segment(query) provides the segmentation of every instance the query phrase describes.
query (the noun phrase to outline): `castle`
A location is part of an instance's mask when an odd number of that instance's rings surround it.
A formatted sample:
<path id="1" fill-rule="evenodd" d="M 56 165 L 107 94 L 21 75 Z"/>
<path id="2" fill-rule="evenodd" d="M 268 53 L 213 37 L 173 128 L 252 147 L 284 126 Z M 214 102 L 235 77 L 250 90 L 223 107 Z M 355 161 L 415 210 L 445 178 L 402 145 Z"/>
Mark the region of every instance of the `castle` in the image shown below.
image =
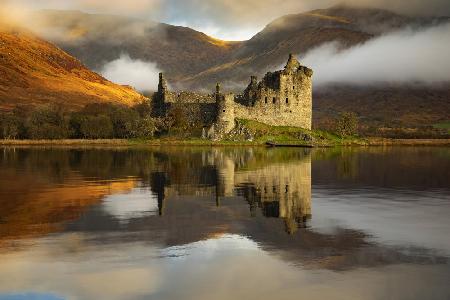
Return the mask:
<path id="1" fill-rule="evenodd" d="M 235 119 L 246 119 L 258 121 L 269 125 L 282 126 L 291 126 L 311 129 L 312 123 L 312 80 L 313 70 L 301 65 L 291 53 L 283 70 L 267 73 L 259 83 L 256 76 L 252 76 L 250 83 L 241 96 L 231 93 L 223 94 L 218 83 L 216 87 L 216 91 L 212 94 L 205 94 L 189 92 L 182 92 L 178 93 L 169 91 L 166 80 L 160 72 L 158 91 L 153 98 L 153 115 L 158 116 L 164 116 L 175 107 L 180 107 L 185 111 L 185 115 L 194 122 L 201 123 L 204 128 L 210 128 L 208 135 L 219 136 L 229 133 L 235 127 Z"/>

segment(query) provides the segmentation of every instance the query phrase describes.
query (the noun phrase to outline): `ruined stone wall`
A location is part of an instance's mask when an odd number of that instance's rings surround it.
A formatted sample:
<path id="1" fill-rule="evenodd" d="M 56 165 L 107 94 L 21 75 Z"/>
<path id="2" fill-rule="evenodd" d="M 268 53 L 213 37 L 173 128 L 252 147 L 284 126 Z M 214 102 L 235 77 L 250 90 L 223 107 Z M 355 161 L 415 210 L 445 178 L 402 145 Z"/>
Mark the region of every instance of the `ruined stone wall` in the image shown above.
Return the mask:
<path id="1" fill-rule="evenodd" d="M 252 75 L 250 84 L 245 90 L 243 94 L 235 97 L 231 94 L 223 95 L 220 91 L 219 83 L 214 94 L 205 94 L 193 92 L 171 92 L 167 90 L 167 84 L 162 74 L 160 74 L 160 83 L 158 87 L 158 100 L 153 102 L 155 107 L 154 111 L 164 115 L 173 107 L 181 106 L 186 112 L 186 116 L 207 125 L 216 121 L 214 131 L 219 134 L 227 133 L 233 129 L 235 118 L 255 120 L 269 125 L 280 126 L 291 126 L 311 129 L 312 125 L 312 70 L 301 65 L 294 55 L 290 55 L 287 63 L 284 69 L 276 72 L 268 72 L 259 84 L 256 77 Z"/>
<path id="2" fill-rule="evenodd" d="M 236 101 L 235 108 L 235 118 L 249 119 L 276 126 L 293 126 L 311 129 L 312 123 L 312 83 L 310 70 L 304 67 L 300 67 L 296 72 L 284 72 L 268 73 L 259 86 L 254 98 L 249 100 L 247 105 L 241 105 L 242 101 Z"/>
<path id="3" fill-rule="evenodd" d="M 177 109 L 181 110 L 189 123 L 189 124 L 193 124 L 205 126 L 211 126 L 216 121 L 218 110 L 215 95 L 192 92 L 172 92 L 165 90 L 162 92 L 155 93 L 151 98 L 152 104 L 152 116 L 157 117 L 164 117 L 171 113 L 172 110 Z"/>
<path id="4" fill-rule="evenodd" d="M 171 110 L 176 108 L 181 110 L 189 123 L 190 124 L 194 124 L 200 126 L 204 126 L 208 127 L 215 123 L 217 118 L 217 111 L 218 111 L 216 103 L 194 103 L 168 102 L 166 110 L 169 115 Z"/>
<path id="5" fill-rule="evenodd" d="M 183 91 L 178 93 L 176 92 L 166 92 L 165 95 L 165 102 L 168 103 L 214 103 L 216 102 L 215 97 L 215 95 L 211 94 L 205 94 L 193 92 L 191 92 Z"/>

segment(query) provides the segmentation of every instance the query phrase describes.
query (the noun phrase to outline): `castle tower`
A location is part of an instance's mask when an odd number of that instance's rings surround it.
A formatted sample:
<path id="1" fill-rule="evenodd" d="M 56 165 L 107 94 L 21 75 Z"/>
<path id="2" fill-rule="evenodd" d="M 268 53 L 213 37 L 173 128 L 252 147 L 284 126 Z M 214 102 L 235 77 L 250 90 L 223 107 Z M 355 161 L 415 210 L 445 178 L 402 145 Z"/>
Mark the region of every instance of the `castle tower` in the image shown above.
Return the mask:
<path id="1" fill-rule="evenodd" d="M 290 124 L 307 129 L 311 129 L 312 125 L 312 70 L 300 64 L 296 57 L 291 53 L 284 69 L 279 75 L 279 87 L 278 96 L 280 100 L 279 104 L 280 108 L 284 109 L 290 113 L 290 115 L 286 115 Z"/>
<path id="2" fill-rule="evenodd" d="M 160 117 L 160 116 L 164 116 L 166 112 L 166 103 L 168 90 L 166 78 L 165 80 L 163 73 L 159 73 L 159 79 L 158 90 L 153 99 L 152 110 L 152 115 Z"/>
<path id="3" fill-rule="evenodd" d="M 285 67 L 284 70 L 289 73 L 295 72 L 300 66 L 300 62 L 297 59 L 293 54 L 289 54 L 289 58 Z"/>
<path id="4" fill-rule="evenodd" d="M 217 99 L 217 106 L 218 114 L 217 112 L 216 132 L 220 135 L 229 133 L 233 129 L 235 125 L 234 99 L 234 94 L 230 93 L 225 95 L 220 95 Z"/>
<path id="5" fill-rule="evenodd" d="M 245 90 L 244 91 L 244 96 L 247 100 L 246 104 L 252 106 L 254 105 L 257 97 L 258 89 L 257 77 L 255 76 L 251 76 L 251 79 L 249 84 Z"/>
<path id="6" fill-rule="evenodd" d="M 221 88 L 220 83 L 217 83 L 216 86 L 215 96 L 216 98 L 216 102 L 219 102 L 220 101 L 221 93 Z"/>
<path id="7" fill-rule="evenodd" d="M 216 86 L 216 95 L 220 95 L 221 93 L 221 88 L 220 83 L 217 83 Z"/>
<path id="8" fill-rule="evenodd" d="M 167 82 L 165 78 L 164 77 L 163 73 L 159 73 L 159 79 L 158 90 L 158 94 L 162 96 L 163 95 L 167 92 Z"/>

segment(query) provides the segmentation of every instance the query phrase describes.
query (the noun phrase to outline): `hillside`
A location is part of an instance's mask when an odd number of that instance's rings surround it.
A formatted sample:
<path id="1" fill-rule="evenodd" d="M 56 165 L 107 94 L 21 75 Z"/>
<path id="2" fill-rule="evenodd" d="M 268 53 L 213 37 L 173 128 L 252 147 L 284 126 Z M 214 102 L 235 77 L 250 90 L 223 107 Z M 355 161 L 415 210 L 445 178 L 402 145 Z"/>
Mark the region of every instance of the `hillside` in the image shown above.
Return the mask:
<path id="1" fill-rule="evenodd" d="M 255 74 L 260 76 L 284 63 L 285 59 L 289 53 L 305 54 L 309 50 L 326 42 L 339 41 L 343 48 L 348 48 L 366 41 L 381 34 L 406 26 L 417 26 L 438 21 L 434 18 L 413 18 L 378 9 L 367 9 L 337 6 L 327 9 L 323 9 L 280 17 L 269 24 L 260 32 L 248 41 L 236 42 L 221 41 L 189 28 L 118 16 L 89 14 L 75 11 L 56 11 L 48 10 L 35 13 L 32 18 L 39 33 L 82 61 L 91 69 L 98 70 L 106 63 L 119 58 L 122 53 L 127 53 L 132 58 L 156 63 L 172 83 L 177 82 L 180 89 L 209 89 L 218 81 L 223 82 L 225 87 L 239 89 L 247 81 L 249 76 Z"/>
<path id="2" fill-rule="evenodd" d="M 239 92 L 246 86 L 250 75 L 262 76 L 268 71 L 278 68 L 284 63 L 288 53 L 298 53 L 300 57 L 310 50 L 327 42 L 338 41 L 343 49 L 364 43 L 381 35 L 407 26 L 411 28 L 448 21 L 448 18 L 420 17 L 403 16 L 386 10 L 355 8 L 340 5 L 327 9 L 321 9 L 303 13 L 287 15 L 273 21 L 248 41 L 236 42 L 221 41 L 189 28 L 117 16 L 88 14 L 74 11 L 39 11 L 32 18 L 40 35 L 44 36 L 63 49 L 78 58 L 91 69 L 100 70 L 104 64 L 117 59 L 124 53 L 129 54 L 131 58 L 156 63 L 159 69 L 163 70 L 172 88 L 177 89 L 212 90 L 216 82 L 221 82 L 224 89 Z M 391 85 L 387 83 L 377 86 L 360 86 L 342 85 L 314 88 L 314 126 L 322 124 L 342 111 L 355 111 L 368 126 L 414 126 L 425 125 L 429 126 L 442 122 L 448 121 L 450 107 L 450 91 L 447 85 L 439 88 L 428 86 Z"/>
<path id="3" fill-rule="evenodd" d="M 450 115 L 450 84 L 436 86 L 433 88 L 412 84 L 408 85 L 392 85 L 374 86 L 360 86 L 340 85 L 330 86 L 317 90 L 314 95 L 313 108 L 314 127 L 326 127 L 326 123 L 332 118 L 336 117 L 338 113 L 351 111 L 357 113 L 361 118 L 361 123 L 369 127 L 417 128 L 423 126 L 431 126 L 443 123 L 448 122 Z"/>
<path id="4" fill-rule="evenodd" d="M 289 53 L 299 54 L 300 58 L 310 50 L 328 42 L 337 41 L 343 50 L 365 42 L 381 35 L 407 26 L 412 28 L 443 21 L 449 19 L 441 18 L 414 18 L 379 9 L 372 9 L 354 8 L 340 5 L 327 9 L 321 9 L 303 13 L 287 15 L 279 18 L 268 24 L 264 29 L 249 40 L 242 43 L 228 58 L 226 63 L 217 65 L 191 77 L 187 77 L 182 85 L 195 88 L 202 86 L 209 85 L 216 81 L 229 82 L 230 87 L 236 86 L 236 83 L 246 82 L 251 72 L 260 76 L 273 69 L 281 66 Z"/>
<path id="5" fill-rule="evenodd" d="M 19 105 L 26 106 L 47 103 L 61 103 L 70 108 L 79 107 L 91 102 L 110 102 L 130 105 L 141 101 L 144 97 L 131 88 L 118 85 L 110 82 L 99 75 L 89 70 L 78 60 L 51 44 L 22 29 L 17 29 L 4 25 L 0 25 L 0 109 L 7 110 Z"/>
<path id="6" fill-rule="evenodd" d="M 172 79 L 180 80 L 187 76 L 195 74 L 209 67 L 226 62 L 227 55 L 240 46 L 240 42 L 227 42 L 215 39 L 190 28 L 118 16 L 89 14 L 76 11 L 62 11 L 46 10 L 35 13 L 32 17 L 39 33 L 79 59 L 93 70 L 99 70 L 106 63 L 118 59 L 122 53 L 128 54 L 131 58 L 154 62 Z"/>

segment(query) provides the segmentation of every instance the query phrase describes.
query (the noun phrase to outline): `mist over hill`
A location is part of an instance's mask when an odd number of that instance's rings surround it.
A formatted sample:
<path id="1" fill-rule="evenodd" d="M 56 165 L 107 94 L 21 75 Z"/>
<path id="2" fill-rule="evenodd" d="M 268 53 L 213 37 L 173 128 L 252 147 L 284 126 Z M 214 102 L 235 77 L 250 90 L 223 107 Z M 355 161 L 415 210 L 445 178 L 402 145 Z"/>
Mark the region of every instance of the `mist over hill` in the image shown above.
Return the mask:
<path id="1" fill-rule="evenodd" d="M 71 56 L 55 46 L 37 37 L 28 31 L 0 24 L 0 110 L 10 110 L 18 106 L 32 106 L 42 104 L 60 104 L 68 108 L 79 108 L 89 103 L 102 102 L 131 105 L 141 102 L 145 98 L 132 88 L 115 84 L 88 69 L 77 59 Z"/>
<path id="2" fill-rule="evenodd" d="M 281 67 L 290 53 L 296 54 L 300 60 L 315 70 L 314 80 L 316 125 L 342 111 L 353 110 L 359 113 L 362 119 L 372 124 L 412 126 L 417 123 L 429 125 L 447 120 L 450 112 L 450 73 L 446 71 L 449 61 L 443 49 L 450 47 L 446 32 L 450 37 L 449 17 L 423 17 L 411 16 L 380 9 L 339 5 L 326 9 L 318 9 L 303 13 L 286 15 L 271 22 L 260 32 L 247 41 L 231 42 L 219 40 L 187 27 L 177 26 L 124 16 L 89 14 L 76 11 L 47 10 L 35 12 L 32 17 L 34 30 L 40 36 L 49 40 L 80 60 L 91 69 L 101 73 L 109 79 L 134 86 L 141 90 L 156 90 L 157 72 L 164 71 L 171 89 L 213 91 L 216 82 L 221 82 L 224 89 L 239 92 L 247 85 L 250 75 L 262 76 L 267 72 Z M 374 116 L 373 107 L 378 107 L 386 117 Z M 359 100 L 364 107 L 352 107 Z M 385 100 L 385 105 L 379 107 L 380 98 Z"/>
<path id="3" fill-rule="evenodd" d="M 247 81 L 250 75 L 261 75 L 282 65 L 289 53 L 298 54 L 301 60 L 310 50 L 334 41 L 338 46 L 338 50 L 350 48 L 391 32 L 407 27 L 413 30 L 441 23 L 449 20 L 444 18 L 406 16 L 384 10 L 356 8 L 341 5 L 326 9 L 315 10 L 305 13 L 288 15 L 277 19 L 267 25 L 263 30 L 247 41 L 235 42 L 226 42 L 215 39 L 193 29 L 127 17 L 89 14 L 73 11 L 40 11 L 33 15 L 35 27 L 40 35 L 50 40 L 79 59 L 93 70 L 101 70 L 105 65 L 126 55 L 133 59 L 155 64 L 159 70 L 163 71 L 176 89 L 211 89 L 218 80 L 231 89 L 240 89 Z M 148 89 L 155 88 L 150 83 Z"/>

